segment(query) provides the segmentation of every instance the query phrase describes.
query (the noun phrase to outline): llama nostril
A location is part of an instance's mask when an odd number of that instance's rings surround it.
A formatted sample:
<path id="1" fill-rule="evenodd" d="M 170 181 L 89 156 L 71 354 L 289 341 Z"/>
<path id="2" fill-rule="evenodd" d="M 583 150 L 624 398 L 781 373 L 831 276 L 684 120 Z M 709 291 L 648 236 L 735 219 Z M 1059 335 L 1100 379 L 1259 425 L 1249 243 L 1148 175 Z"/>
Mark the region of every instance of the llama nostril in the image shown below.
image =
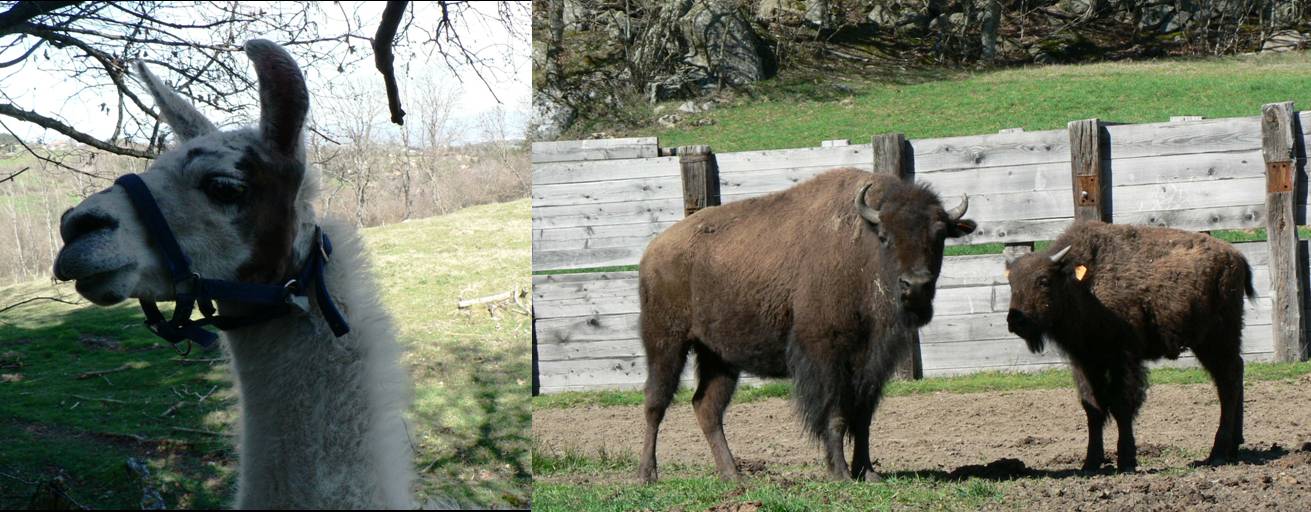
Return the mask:
<path id="1" fill-rule="evenodd" d="M 114 230 L 119 226 L 116 219 L 102 213 L 93 211 L 79 214 L 71 214 L 66 211 L 60 230 L 61 236 L 66 244 L 87 234 L 103 230 Z"/>

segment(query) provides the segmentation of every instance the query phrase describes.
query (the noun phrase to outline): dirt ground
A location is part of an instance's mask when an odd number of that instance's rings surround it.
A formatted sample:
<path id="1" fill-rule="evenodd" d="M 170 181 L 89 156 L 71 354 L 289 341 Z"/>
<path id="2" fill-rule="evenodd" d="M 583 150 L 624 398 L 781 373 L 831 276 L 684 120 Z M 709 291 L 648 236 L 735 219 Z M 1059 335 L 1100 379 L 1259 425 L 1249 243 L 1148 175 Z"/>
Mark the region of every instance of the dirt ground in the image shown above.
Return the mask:
<path id="1" fill-rule="evenodd" d="M 1240 464 L 1192 469 L 1188 464 L 1207 455 L 1219 419 L 1219 406 L 1212 385 L 1161 385 L 1153 387 L 1134 427 L 1139 450 L 1139 474 L 1114 475 L 1109 464 L 1102 474 L 1079 473 L 1086 445 L 1085 418 L 1072 389 L 957 394 L 943 393 L 886 398 L 875 415 L 870 449 L 880 473 L 913 473 L 930 478 L 953 479 L 971 476 L 1008 481 L 1001 507 L 1079 510 L 1311 510 L 1311 374 L 1294 380 L 1246 384 L 1244 440 Z M 805 437 L 788 400 L 774 399 L 730 406 L 725 422 L 728 441 L 741 467 L 750 474 L 771 473 L 771 467 L 804 465 L 813 468 L 813 478 L 822 478 L 819 447 Z M 644 427 L 639 407 L 581 407 L 534 411 L 533 434 L 537 446 L 549 449 L 638 454 Z M 713 466 L 709 450 L 688 404 L 672 405 L 661 428 L 658 461 Z M 1106 432 L 1107 459 L 1115 461 L 1115 428 L 1112 421 Z"/>

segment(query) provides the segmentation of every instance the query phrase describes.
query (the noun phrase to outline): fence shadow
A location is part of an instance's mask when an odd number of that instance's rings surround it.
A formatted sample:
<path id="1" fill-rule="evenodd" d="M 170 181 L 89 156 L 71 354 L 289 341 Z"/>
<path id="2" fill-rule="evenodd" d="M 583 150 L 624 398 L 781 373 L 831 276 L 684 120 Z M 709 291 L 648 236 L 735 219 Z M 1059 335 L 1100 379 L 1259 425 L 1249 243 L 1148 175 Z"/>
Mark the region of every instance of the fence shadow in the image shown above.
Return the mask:
<path id="1" fill-rule="evenodd" d="M 443 340 L 439 343 L 441 361 L 430 369 L 415 369 L 417 394 L 412 429 L 422 479 L 434 484 L 435 494 L 451 498 L 463 505 L 526 507 L 530 501 L 532 476 L 530 461 L 531 432 L 530 359 L 526 342 L 499 346 L 473 338 L 460 340 Z M 436 436 L 428 441 L 419 441 L 418 436 Z"/>

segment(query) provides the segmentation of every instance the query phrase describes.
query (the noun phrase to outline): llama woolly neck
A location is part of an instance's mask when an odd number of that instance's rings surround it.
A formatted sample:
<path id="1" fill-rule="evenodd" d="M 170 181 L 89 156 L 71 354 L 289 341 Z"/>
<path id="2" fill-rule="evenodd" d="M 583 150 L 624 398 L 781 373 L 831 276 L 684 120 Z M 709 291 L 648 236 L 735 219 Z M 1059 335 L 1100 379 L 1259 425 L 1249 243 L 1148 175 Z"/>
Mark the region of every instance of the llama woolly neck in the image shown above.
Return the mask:
<path id="1" fill-rule="evenodd" d="M 352 332 L 337 338 L 319 313 L 317 300 L 312 300 L 310 315 L 291 315 L 223 333 L 239 391 L 240 413 L 238 508 L 407 508 L 412 506 L 410 488 L 413 477 L 409 440 L 401 416 L 410 395 L 399 362 L 400 350 L 392 322 L 378 300 L 377 287 L 367 270 L 363 245 L 354 228 L 327 221 L 323 226 L 337 248 L 325 275 L 334 299 L 352 324 Z"/>

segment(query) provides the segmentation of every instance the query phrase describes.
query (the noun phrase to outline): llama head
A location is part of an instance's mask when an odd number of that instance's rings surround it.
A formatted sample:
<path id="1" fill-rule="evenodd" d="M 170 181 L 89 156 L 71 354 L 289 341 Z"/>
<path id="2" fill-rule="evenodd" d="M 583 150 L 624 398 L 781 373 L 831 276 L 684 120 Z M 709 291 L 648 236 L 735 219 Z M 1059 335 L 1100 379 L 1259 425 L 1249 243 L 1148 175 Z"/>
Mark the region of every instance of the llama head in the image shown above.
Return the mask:
<path id="1" fill-rule="evenodd" d="M 311 236 L 314 214 L 311 202 L 315 183 L 307 183 L 303 129 L 310 102 L 303 75 L 289 53 L 270 41 L 252 40 L 243 48 L 255 67 L 259 85 L 261 112 L 258 127 L 223 132 L 140 63 L 136 69 L 155 100 L 163 120 L 172 128 L 179 143 L 159 156 L 140 177 L 149 188 L 182 249 L 191 260 L 193 271 L 207 278 L 262 283 L 275 282 L 296 271 Z M 161 301 L 174 298 L 174 284 L 153 241 L 122 186 L 111 186 L 64 213 L 59 230 L 65 244 L 55 262 L 54 273 L 59 280 L 76 280 L 76 290 L 92 302 L 105 306 L 130 297 Z"/>

